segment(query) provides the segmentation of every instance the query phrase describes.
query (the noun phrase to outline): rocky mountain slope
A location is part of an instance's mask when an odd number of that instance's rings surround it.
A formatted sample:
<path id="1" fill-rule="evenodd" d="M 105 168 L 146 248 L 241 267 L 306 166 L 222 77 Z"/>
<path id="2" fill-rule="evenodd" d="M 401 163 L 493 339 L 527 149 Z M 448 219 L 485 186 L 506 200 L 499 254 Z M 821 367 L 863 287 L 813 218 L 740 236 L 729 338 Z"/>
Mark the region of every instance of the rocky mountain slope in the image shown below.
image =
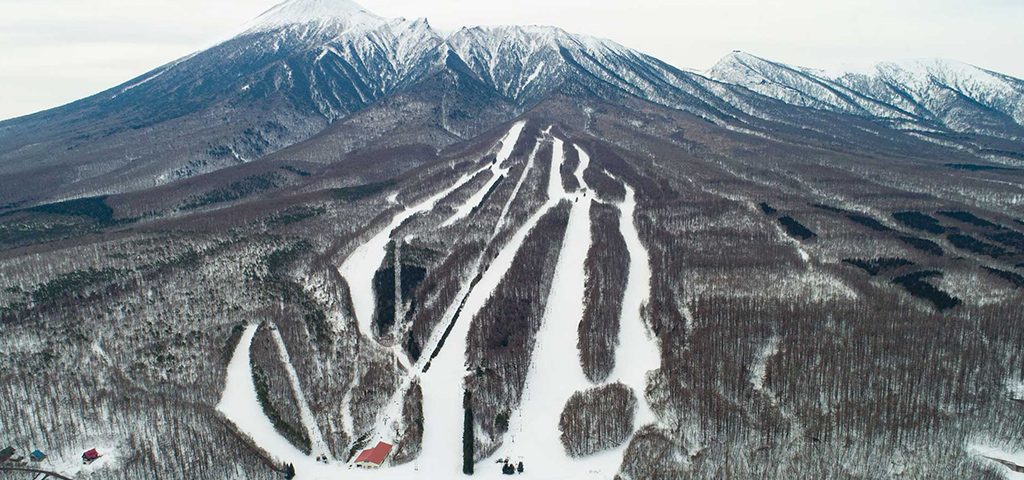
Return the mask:
<path id="1" fill-rule="evenodd" d="M 972 133 L 1019 141 L 1024 135 L 1024 104 L 1020 103 L 1024 90 L 1024 81 L 955 61 L 934 59 L 900 62 L 886 62 L 856 69 L 823 70 L 791 66 L 770 61 L 742 52 L 734 52 L 717 63 L 708 73 L 710 78 L 723 82 L 743 86 L 759 93 L 796 105 L 878 119 L 899 130 L 916 131 L 923 135 Z"/>
<path id="2" fill-rule="evenodd" d="M 776 132 L 780 123 L 834 137 L 850 137 L 850 132 L 819 116 L 792 110 L 790 104 L 869 119 L 868 130 L 893 129 L 945 145 L 956 144 L 998 157 L 1020 155 L 1022 87 L 1021 81 L 948 61 L 908 65 L 882 64 L 870 74 L 834 74 L 776 64 L 741 52 L 726 57 L 705 77 L 678 69 L 611 41 L 577 35 L 552 27 L 473 27 L 444 36 L 424 20 L 384 19 L 347 0 L 295 0 L 272 8 L 228 41 L 173 62 L 92 97 L 59 108 L 0 123 L 0 172 L 13 181 L 0 195 L 0 205 L 31 205 L 57 200 L 139 190 L 249 162 L 305 140 L 367 108 L 414 90 L 473 104 L 473 108 L 451 108 L 434 121 L 445 133 L 422 138 L 425 146 L 436 150 L 476 135 L 530 109 L 555 92 L 573 92 L 613 100 L 634 96 L 737 128 Z M 331 160 L 351 152 L 343 147 Z"/>

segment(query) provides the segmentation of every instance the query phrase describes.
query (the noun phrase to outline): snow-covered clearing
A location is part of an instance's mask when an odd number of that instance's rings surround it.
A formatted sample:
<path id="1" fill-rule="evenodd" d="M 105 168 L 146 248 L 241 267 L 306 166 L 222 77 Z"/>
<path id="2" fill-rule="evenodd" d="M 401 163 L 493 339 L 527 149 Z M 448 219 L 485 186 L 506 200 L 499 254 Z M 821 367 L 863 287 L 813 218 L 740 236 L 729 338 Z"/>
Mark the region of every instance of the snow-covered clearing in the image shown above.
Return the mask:
<path id="1" fill-rule="evenodd" d="M 298 375 L 291 361 L 285 344 L 278 329 L 272 325 L 270 329 L 278 349 L 281 361 L 286 371 L 297 403 L 300 410 L 301 421 L 311 442 L 311 454 L 315 456 L 326 455 L 330 453 L 319 427 L 312 413 L 299 381 Z"/>
<path id="2" fill-rule="evenodd" d="M 507 175 L 510 169 L 504 165 L 510 156 L 525 126 L 525 121 L 520 121 L 515 124 L 501 141 L 501 147 L 496 157 L 496 161 L 490 165 L 491 175 L 490 180 L 461 205 L 453 215 L 440 225 L 445 228 L 470 215 L 481 203 L 486 195 L 502 176 Z"/>
<path id="3" fill-rule="evenodd" d="M 751 369 L 750 381 L 755 391 L 764 392 L 773 404 L 777 403 L 773 392 L 764 388 L 764 383 L 767 372 L 767 363 L 770 358 L 778 353 L 780 340 L 777 336 L 773 336 L 768 341 L 761 351 Z"/>

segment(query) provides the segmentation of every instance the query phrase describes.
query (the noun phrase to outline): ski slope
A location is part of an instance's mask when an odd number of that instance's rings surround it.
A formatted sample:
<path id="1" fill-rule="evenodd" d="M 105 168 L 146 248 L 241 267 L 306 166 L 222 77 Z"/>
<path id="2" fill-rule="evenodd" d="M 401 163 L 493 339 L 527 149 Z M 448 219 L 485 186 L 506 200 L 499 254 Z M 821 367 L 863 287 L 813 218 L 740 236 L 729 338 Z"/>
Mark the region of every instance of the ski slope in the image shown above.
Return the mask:
<path id="1" fill-rule="evenodd" d="M 628 277 L 623 299 L 620 321 L 619 343 L 616 350 L 614 369 L 609 377 L 612 382 L 618 381 L 632 387 L 638 399 L 638 409 L 634 424 L 636 428 L 656 421 L 656 417 L 652 411 L 645 397 L 647 373 L 661 367 L 660 347 L 653 334 L 648 328 L 643 319 L 642 312 L 650 296 L 651 282 L 651 273 L 648 253 L 641 240 L 635 224 L 635 217 L 636 202 L 634 189 L 623 181 L 626 192 L 625 200 L 618 206 L 620 213 L 620 231 L 626 243 L 630 258 Z"/>
<path id="2" fill-rule="evenodd" d="M 567 457 L 560 439 L 559 422 L 563 406 L 573 393 L 587 389 L 592 386 L 583 373 L 575 348 L 566 348 L 574 345 L 584 310 L 585 264 L 591 241 L 590 209 L 592 200 L 583 182 L 582 194 L 570 195 L 564 191 L 557 165 L 561 164 L 564 146 L 562 140 L 555 138 L 554 143 L 554 155 L 559 159 L 553 162 L 548 192 L 551 199 L 569 199 L 573 201 L 565 236 L 562 241 L 551 288 L 547 300 L 541 326 L 537 334 L 521 404 L 512 416 L 504 443 L 497 453 L 497 458 L 511 458 L 517 462 L 521 460 L 532 470 L 539 469 L 544 472 L 563 472 L 578 471 L 582 464 Z M 576 175 L 580 181 L 589 161 L 582 156 Z M 584 468 L 593 469 L 594 465 L 588 463 Z"/>
<path id="3" fill-rule="evenodd" d="M 258 326 L 254 324 L 246 327 L 228 366 L 224 392 L 216 409 L 236 425 L 239 429 L 273 457 L 282 461 L 291 461 L 306 456 L 276 431 L 264 412 L 258 401 L 255 387 L 253 383 L 250 359 L 250 347 Z"/>
<path id="4" fill-rule="evenodd" d="M 384 441 L 394 444 L 405 393 L 414 381 L 419 381 L 423 392 L 424 432 L 420 456 L 409 464 L 372 471 L 353 468 L 340 462 L 320 463 L 313 458 L 327 451 L 278 331 L 272 331 L 300 408 L 303 423 L 315 445 L 313 455 L 304 455 L 275 430 L 258 403 L 249 365 L 249 348 L 257 327 L 248 326 L 229 365 L 226 387 L 218 409 L 278 461 L 295 464 L 298 479 L 369 478 L 386 479 L 399 478 L 446 479 L 462 477 L 463 393 L 467 371 L 466 354 L 469 328 L 506 275 L 526 239 L 542 217 L 565 199 L 572 202 L 567 229 L 562 241 L 542 321 L 536 340 L 521 404 L 514 413 L 502 445 L 492 457 L 523 461 L 529 478 L 613 478 L 617 473 L 627 444 L 577 460 L 566 456 L 558 425 L 563 405 L 576 392 L 595 387 L 584 376 L 575 346 L 585 301 L 585 264 L 591 242 L 590 208 L 598 200 L 582 177 L 591 164 L 589 154 L 573 144 L 581 159 L 574 174 L 582 188 L 572 193 L 564 191 L 561 174 L 566 142 L 550 135 L 550 129 L 537 142 L 516 185 L 499 218 L 495 238 L 535 161 L 542 144 L 550 141 L 553 146 L 546 188 L 547 200 L 519 227 L 488 264 L 480 253 L 472 270 L 479 273 L 474 283 L 466 279 L 455 302 L 449 307 L 425 346 L 423 357 L 404 374 L 400 387 L 379 411 L 369 444 Z M 660 367 L 659 347 L 645 325 L 641 313 L 649 297 L 651 273 L 647 254 L 635 226 L 635 191 L 626 184 L 626 199 L 619 205 L 620 229 L 630 253 L 629 275 L 623 301 L 615 368 L 608 382 L 619 381 L 633 388 L 640 400 L 634 429 L 657 420 L 644 398 L 647 372 Z M 373 310 L 372 275 L 383 261 L 391 232 L 414 214 L 427 210 L 478 173 L 490 168 L 511 169 L 505 164 L 525 125 L 520 121 L 505 135 L 495 163 L 464 176 L 451 186 L 424 201 L 395 215 L 390 224 L 353 252 L 339 269 L 349 282 L 361 332 L 369 336 Z M 504 478 L 498 465 L 488 458 L 477 463 L 476 477 Z M 444 338 L 444 344 L 434 359 L 429 356 Z"/>
<path id="5" fill-rule="evenodd" d="M 311 447 L 311 455 L 317 456 L 324 455 L 330 456 L 330 452 L 319 427 L 312 413 L 299 381 L 298 375 L 292 363 L 285 344 L 279 330 L 271 324 L 271 334 L 277 347 L 281 361 L 286 371 L 294 396 L 299 408 L 301 421 L 310 441 Z"/>
<path id="6" fill-rule="evenodd" d="M 528 235 L 541 218 L 563 199 L 560 194 L 561 182 L 558 175 L 563 159 L 560 146 L 556 145 L 552 158 L 548 187 L 549 198 L 512 237 L 486 269 L 465 300 L 459 320 L 455 325 L 439 355 L 432 361 L 430 369 L 422 375 L 424 426 L 423 448 L 417 463 L 426 471 L 447 473 L 450 478 L 461 474 L 462 459 L 463 409 L 462 405 L 464 378 L 467 373 L 466 360 L 467 338 L 471 321 L 484 306 L 511 266 L 516 255 Z"/>
<path id="7" fill-rule="evenodd" d="M 454 224 L 458 221 L 469 216 L 483 201 L 487 194 L 502 177 L 508 174 L 510 167 L 504 166 L 510 156 L 525 126 L 525 121 L 520 121 L 513 126 L 501 141 L 501 147 L 494 162 L 490 165 L 491 177 L 488 182 L 463 203 L 452 216 L 442 223 L 441 227 L 446 227 Z"/>
<path id="8" fill-rule="evenodd" d="M 461 176 L 454 184 L 420 203 L 406 209 L 395 215 L 387 226 L 349 255 L 339 268 L 339 272 L 348 283 L 355 316 L 360 333 L 373 340 L 372 324 L 375 302 L 375 296 L 372 286 L 373 277 L 385 258 L 387 245 L 390 241 L 392 233 L 405 221 L 417 214 L 431 210 L 440 201 L 484 170 L 486 167 Z"/>

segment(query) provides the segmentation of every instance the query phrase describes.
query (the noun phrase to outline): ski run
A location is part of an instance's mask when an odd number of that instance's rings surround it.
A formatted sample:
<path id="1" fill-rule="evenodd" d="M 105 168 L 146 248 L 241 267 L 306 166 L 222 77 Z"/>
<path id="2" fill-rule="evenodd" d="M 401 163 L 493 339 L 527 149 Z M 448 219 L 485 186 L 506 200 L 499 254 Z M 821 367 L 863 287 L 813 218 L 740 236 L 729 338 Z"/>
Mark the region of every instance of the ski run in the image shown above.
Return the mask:
<path id="1" fill-rule="evenodd" d="M 483 252 L 475 262 L 476 282 L 465 278 L 459 294 L 440 320 L 417 363 L 406 370 L 397 391 L 381 409 L 367 445 L 382 441 L 393 443 L 405 393 L 415 381 L 422 387 L 424 411 L 422 449 L 416 460 L 404 465 L 376 470 L 358 469 L 340 460 L 321 463 L 314 458 L 328 453 L 278 330 L 270 327 L 314 450 L 307 456 L 281 436 L 262 412 L 252 380 L 249 349 L 258 326 L 247 326 L 228 367 L 225 389 L 218 410 L 278 462 L 294 464 L 299 479 L 356 478 L 396 479 L 400 478 L 447 479 L 462 477 L 463 396 L 468 332 L 473 321 L 511 267 L 526 238 L 542 217 L 562 201 L 572 202 L 567 229 L 562 242 L 542 320 L 536 339 L 521 403 L 513 415 L 501 446 L 491 457 L 477 462 L 476 477 L 504 478 L 492 458 L 505 458 L 528 465 L 525 475 L 534 478 L 612 478 L 617 474 L 627 443 L 578 460 L 567 456 L 560 440 L 559 418 L 565 402 L 575 393 L 598 387 L 585 378 L 575 346 L 585 301 L 585 265 L 591 242 L 590 210 L 593 202 L 601 202 L 583 179 L 590 164 L 589 154 L 574 144 L 580 160 L 574 174 L 581 188 L 566 193 L 561 178 L 565 142 L 546 130 L 536 143 L 491 236 L 492 242 L 506 222 L 507 215 L 545 142 L 552 142 L 546 200 L 485 265 Z M 647 254 L 635 225 L 635 191 L 624 181 L 626 200 L 616 205 L 620 212 L 620 230 L 630 254 L 628 277 L 622 305 L 615 367 L 607 383 L 620 382 L 632 388 L 639 401 L 633 429 L 658 421 L 645 399 L 647 373 L 660 367 L 660 348 L 643 320 L 642 312 L 649 297 L 651 273 Z M 373 340 L 371 327 L 374 305 L 372 277 L 383 261 L 392 233 L 411 216 L 432 209 L 438 202 L 489 168 L 492 178 L 460 206 L 444 225 L 454 224 L 475 210 L 495 183 L 513 168 L 506 164 L 526 125 L 519 121 L 504 135 L 494 163 L 460 177 L 453 185 L 394 216 L 389 224 L 350 254 L 338 270 L 349 283 L 357 323 L 362 334 Z M 444 341 L 435 358 L 428 354 Z"/>

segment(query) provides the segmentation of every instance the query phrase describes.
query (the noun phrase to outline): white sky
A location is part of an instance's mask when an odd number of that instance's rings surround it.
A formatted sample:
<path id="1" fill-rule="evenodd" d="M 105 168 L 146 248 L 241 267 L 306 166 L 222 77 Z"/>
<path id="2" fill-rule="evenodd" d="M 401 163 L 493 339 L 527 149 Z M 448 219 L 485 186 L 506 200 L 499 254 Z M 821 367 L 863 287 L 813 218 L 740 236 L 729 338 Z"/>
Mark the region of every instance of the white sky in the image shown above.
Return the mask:
<path id="1" fill-rule="evenodd" d="M 609 38 L 680 67 L 705 70 L 734 48 L 776 61 L 811 67 L 938 56 L 958 60 L 1018 77 L 1024 77 L 1024 0 L 471 0 L 361 0 L 361 4 L 374 13 L 389 17 L 427 17 L 435 27 L 452 31 L 464 25 L 519 24 L 553 24 L 570 31 Z M 104 90 L 163 64 L 227 38 L 243 24 L 274 5 L 278 0 L 0 0 L 0 120 L 54 107 Z"/>

